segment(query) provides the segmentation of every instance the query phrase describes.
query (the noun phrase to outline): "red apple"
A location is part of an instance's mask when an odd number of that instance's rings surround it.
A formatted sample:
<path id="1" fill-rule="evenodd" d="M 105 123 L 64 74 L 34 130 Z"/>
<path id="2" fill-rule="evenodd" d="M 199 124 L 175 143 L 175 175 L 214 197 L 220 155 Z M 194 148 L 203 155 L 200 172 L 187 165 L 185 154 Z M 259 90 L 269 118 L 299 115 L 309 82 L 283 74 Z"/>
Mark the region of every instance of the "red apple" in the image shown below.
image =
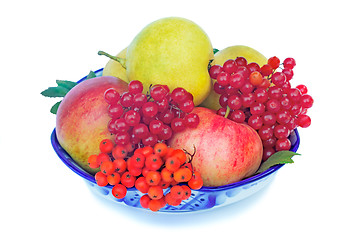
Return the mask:
<path id="1" fill-rule="evenodd" d="M 199 115 L 200 121 L 199 125 L 193 129 L 189 128 L 182 132 L 174 134 L 169 143 L 170 147 L 184 149 L 191 153 L 195 145 L 196 152 L 192 162 L 194 170 L 199 171 L 202 177 L 205 186 L 220 186 L 233 183 L 241 180 L 254 174 L 258 169 L 262 160 L 263 150 L 262 142 L 256 131 L 247 125 L 237 123 L 221 116 L 216 114 L 216 112 L 206 108 L 196 107 L 193 112 Z"/>
<path id="2" fill-rule="evenodd" d="M 110 76 L 103 76 L 86 80 L 73 87 L 64 97 L 58 109 L 56 119 L 56 130 L 57 138 L 60 144 L 74 160 L 85 170 L 91 173 L 95 173 L 97 171 L 88 167 L 87 160 L 90 155 L 100 153 L 99 146 L 101 140 L 106 138 L 113 139 L 107 128 L 110 118 L 107 113 L 108 104 L 104 99 L 104 93 L 107 89 L 112 88 L 116 89 L 120 94 L 128 90 L 128 84 L 118 78 Z"/>

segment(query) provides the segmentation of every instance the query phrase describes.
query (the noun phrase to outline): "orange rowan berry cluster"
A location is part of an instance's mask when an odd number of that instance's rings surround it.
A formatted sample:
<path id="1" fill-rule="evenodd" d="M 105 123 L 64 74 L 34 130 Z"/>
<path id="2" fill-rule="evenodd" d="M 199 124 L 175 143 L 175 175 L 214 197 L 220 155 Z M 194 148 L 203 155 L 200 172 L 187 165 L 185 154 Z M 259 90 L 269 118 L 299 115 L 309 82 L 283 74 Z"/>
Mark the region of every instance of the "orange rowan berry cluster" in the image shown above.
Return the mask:
<path id="1" fill-rule="evenodd" d="M 130 145 L 125 146 L 119 145 L 115 145 L 110 139 L 103 139 L 100 144 L 100 154 L 89 156 L 88 163 L 91 168 L 101 168 L 95 175 L 95 180 L 98 185 L 103 187 L 108 185 L 112 185 L 112 193 L 115 198 L 121 199 L 125 197 L 127 193 L 127 189 L 134 187 L 139 191 L 144 194 L 140 199 L 140 203 L 142 207 L 147 208 L 153 211 L 157 211 L 166 206 L 166 205 L 177 206 L 184 200 L 188 199 L 191 195 L 191 190 L 199 190 L 204 184 L 199 172 L 193 170 L 191 161 L 195 153 L 191 155 L 183 150 L 179 149 L 174 149 L 161 142 L 155 144 L 153 147 L 147 146 L 141 148 L 135 149 Z M 164 189 L 171 189 L 164 195 Z"/>

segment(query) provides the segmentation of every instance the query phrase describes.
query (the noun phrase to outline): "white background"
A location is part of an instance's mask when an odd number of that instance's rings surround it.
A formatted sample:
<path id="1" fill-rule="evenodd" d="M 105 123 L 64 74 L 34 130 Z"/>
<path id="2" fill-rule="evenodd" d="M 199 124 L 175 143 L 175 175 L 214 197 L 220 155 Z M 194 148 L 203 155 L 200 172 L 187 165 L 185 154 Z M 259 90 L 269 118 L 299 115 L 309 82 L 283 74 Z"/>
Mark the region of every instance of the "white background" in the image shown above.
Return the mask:
<path id="1" fill-rule="evenodd" d="M 104 239 L 125 237 L 135 239 L 187 239 L 201 236 L 205 239 L 268 239 L 359 239 L 358 227 L 359 209 L 359 113 L 359 53 L 359 8 L 355 1 L 256 1 L 100 1 L 7 1 L 1 4 L 0 24 L 2 33 L 0 39 L 1 78 L 0 85 L 0 149 L 1 168 L 0 181 L 1 186 L 0 217 L 2 221 L 0 228 L 0 239 Z M 40 92 L 50 86 L 54 86 L 57 79 L 77 81 L 90 71 L 104 67 L 108 58 L 96 55 L 99 49 L 115 54 L 127 46 L 138 32 L 150 22 L 167 16 L 178 16 L 187 18 L 197 23 L 207 32 L 215 48 L 221 49 L 233 45 L 247 45 L 258 50 L 268 57 L 276 55 L 280 58 L 293 57 L 297 62 L 293 84 L 306 84 L 316 103 L 309 112 L 313 124 L 307 129 L 300 129 L 301 143 L 298 152 L 303 155 L 294 157 L 295 163 L 281 169 L 272 183 L 261 192 L 234 205 L 210 211 L 190 214 L 155 214 L 112 204 L 101 200 L 90 191 L 83 180 L 64 165 L 52 149 L 49 136 L 55 125 L 55 116 L 48 111 L 57 100 L 41 97 Z"/>

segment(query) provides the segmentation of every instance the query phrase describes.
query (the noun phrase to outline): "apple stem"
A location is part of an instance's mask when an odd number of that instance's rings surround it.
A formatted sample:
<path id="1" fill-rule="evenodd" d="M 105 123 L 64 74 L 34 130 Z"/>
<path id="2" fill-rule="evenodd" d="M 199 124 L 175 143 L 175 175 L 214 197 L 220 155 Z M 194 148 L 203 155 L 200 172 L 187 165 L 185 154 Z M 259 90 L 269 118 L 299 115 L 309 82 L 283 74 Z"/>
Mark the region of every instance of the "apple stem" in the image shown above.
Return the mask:
<path id="1" fill-rule="evenodd" d="M 194 149 L 194 152 L 192 154 L 190 153 L 185 149 L 182 150 L 187 154 L 190 155 L 190 158 L 187 163 L 191 163 L 193 159 L 194 155 L 195 157 L 196 151 L 196 147 L 197 146 L 193 145 Z"/>
<path id="2" fill-rule="evenodd" d="M 224 116 L 226 118 L 227 118 L 231 110 L 229 106 L 227 106 L 226 112 Z"/>
<path id="3" fill-rule="evenodd" d="M 126 69 L 126 63 L 125 65 L 126 60 L 125 58 L 121 58 L 114 56 L 111 55 L 103 51 L 98 51 L 98 55 L 103 55 L 115 61 L 119 62 L 122 66 L 122 67 Z"/>

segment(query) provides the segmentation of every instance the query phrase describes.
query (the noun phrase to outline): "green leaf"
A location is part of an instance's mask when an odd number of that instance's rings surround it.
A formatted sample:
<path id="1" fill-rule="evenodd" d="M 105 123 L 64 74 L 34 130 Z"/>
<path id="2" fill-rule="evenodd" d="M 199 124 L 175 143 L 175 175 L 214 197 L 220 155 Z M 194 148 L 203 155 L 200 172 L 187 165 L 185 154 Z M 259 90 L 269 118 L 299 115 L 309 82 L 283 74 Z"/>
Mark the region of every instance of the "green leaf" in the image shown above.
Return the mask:
<path id="1" fill-rule="evenodd" d="M 87 79 L 95 78 L 96 76 L 95 72 L 91 71 L 90 71 L 86 78 Z"/>
<path id="2" fill-rule="evenodd" d="M 75 82 L 64 80 L 56 80 L 56 82 L 58 85 L 59 86 L 66 88 L 69 90 L 73 88 L 73 87 L 77 85 L 77 83 Z"/>
<path id="3" fill-rule="evenodd" d="M 266 161 L 261 164 L 259 170 L 255 173 L 257 174 L 265 171 L 271 167 L 276 165 L 281 164 L 294 163 L 294 162 L 291 158 L 296 155 L 300 155 L 300 154 L 290 151 L 279 151 L 270 156 Z"/>
<path id="4" fill-rule="evenodd" d="M 52 107 L 50 111 L 51 113 L 56 114 L 59 106 L 61 102 L 60 100 L 59 102 L 55 103 Z"/>
<path id="5" fill-rule="evenodd" d="M 62 86 L 58 86 L 56 87 L 50 87 L 47 89 L 41 92 L 42 95 L 46 97 L 64 97 L 67 93 L 70 90 Z"/>
<path id="6" fill-rule="evenodd" d="M 41 96 L 42 95 L 46 97 L 50 97 L 52 98 L 59 97 L 65 97 L 65 96 L 71 89 L 77 85 L 77 83 L 72 81 L 64 80 L 56 80 L 56 82 L 58 86 L 54 87 L 50 87 L 47 89 L 41 92 Z M 56 114 L 61 101 L 60 101 L 55 104 L 52 107 L 50 111 L 51 113 Z M 90 71 L 86 78 L 87 79 L 97 77 L 95 73 L 96 72 Z"/>
<path id="7" fill-rule="evenodd" d="M 216 54 L 219 50 L 220 49 L 213 48 L 213 53 Z"/>

